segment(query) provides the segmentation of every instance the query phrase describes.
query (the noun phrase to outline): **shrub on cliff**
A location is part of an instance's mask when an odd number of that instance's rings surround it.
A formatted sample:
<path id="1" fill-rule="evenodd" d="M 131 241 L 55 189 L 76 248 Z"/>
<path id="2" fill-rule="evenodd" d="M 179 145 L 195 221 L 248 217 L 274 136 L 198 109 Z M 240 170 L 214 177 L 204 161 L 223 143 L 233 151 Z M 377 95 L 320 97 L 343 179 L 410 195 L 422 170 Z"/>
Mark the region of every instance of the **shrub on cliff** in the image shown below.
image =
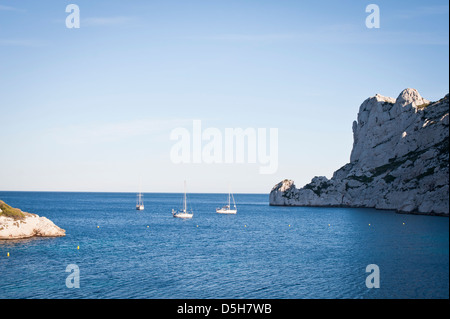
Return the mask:
<path id="1" fill-rule="evenodd" d="M 2 201 L 0 199 L 0 216 L 3 216 L 12 218 L 16 220 L 19 219 L 24 219 L 25 217 L 25 215 L 20 209 L 14 208 L 8 205 Z"/>

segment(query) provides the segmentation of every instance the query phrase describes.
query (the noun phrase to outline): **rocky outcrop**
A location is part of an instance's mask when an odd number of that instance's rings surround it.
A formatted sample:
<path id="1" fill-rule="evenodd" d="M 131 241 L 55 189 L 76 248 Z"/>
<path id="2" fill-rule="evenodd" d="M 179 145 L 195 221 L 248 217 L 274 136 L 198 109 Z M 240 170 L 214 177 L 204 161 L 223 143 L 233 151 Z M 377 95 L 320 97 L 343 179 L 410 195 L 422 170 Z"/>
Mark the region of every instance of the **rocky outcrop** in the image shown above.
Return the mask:
<path id="1" fill-rule="evenodd" d="M 416 213 L 449 216 L 449 95 L 436 102 L 431 102 L 422 98 L 415 89 L 406 89 L 395 99 L 378 95 L 367 99 L 360 107 L 357 119 L 353 124 L 353 135 L 354 141 L 349 163 L 337 170 L 330 179 L 323 177 L 314 177 L 311 182 L 300 189 L 296 188 L 292 180 L 284 180 L 273 187 L 269 199 L 270 205 L 303 206 L 327 206 L 368 207 L 382 209 L 391 209 L 405 213 Z"/>
<path id="2" fill-rule="evenodd" d="M 65 236 L 65 230 L 57 226 L 51 221 L 45 217 L 41 217 L 35 214 L 28 213 L 12 208 L 1 201 L 0 202 L 3 208 L 3 211 L 0 207 L 0 240 L 9 239 L 20 239 L 32 237 L 56 237 Z"/>

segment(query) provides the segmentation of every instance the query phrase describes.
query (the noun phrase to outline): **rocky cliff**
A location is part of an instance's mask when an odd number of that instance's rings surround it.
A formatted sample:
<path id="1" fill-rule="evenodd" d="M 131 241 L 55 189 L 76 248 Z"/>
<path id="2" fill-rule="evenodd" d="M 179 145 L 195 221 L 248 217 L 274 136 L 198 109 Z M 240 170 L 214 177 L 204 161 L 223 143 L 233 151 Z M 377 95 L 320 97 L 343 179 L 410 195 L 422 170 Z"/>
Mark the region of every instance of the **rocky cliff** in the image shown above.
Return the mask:
<path id="1" fill-rule="evenodd" d="M 65 236 L 65 230 L 57 226 L 51 221 L 45 217 L 41 217 L 35 214 L 31 214 L 12 207 L 0 200 L 0 240 L 7 239 L 19 239 L 33 237 L 56 237 Z"/>
<path id="2" fill-rule="evenodd" d="M 449 94 L 437 102 L 431 102 L 422 98 L 415 89 L 404 89 L 397 99 L 376 95 L 364 101 L 360 107 L 357 119 L 353 124 L 353 135 L 354 141 L 349 163 L 337 170 L 330 179 L 322 176 L 313 178 L 311 182 L 300 189 L 296 188 L 292 180 L 285 180 L 274 186 L 270 194 L 269 205 L 302 206 L 329 206 L 366 207 L 395 210 L 399 212 L 449 216 Z"/>

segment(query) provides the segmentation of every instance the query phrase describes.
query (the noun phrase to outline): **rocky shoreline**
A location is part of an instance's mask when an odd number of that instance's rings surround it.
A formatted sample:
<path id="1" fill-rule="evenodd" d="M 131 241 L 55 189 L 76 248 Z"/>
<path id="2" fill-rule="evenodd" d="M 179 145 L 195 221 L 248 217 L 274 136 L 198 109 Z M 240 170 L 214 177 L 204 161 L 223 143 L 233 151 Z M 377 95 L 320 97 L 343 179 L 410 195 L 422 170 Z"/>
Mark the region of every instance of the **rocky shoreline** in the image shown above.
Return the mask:
<path id="1" fill-rule="evenodd" d="M 41 217 L 35 214 L 31 214 L 9 206 L 2 201 L 0 201 L 0 240 L 24 239 L 34 237 L 58 237 L 65 236 L 65 230 L 57 226 L 50 220 L 45 217 Z"/>
<path id="2" fill-rule="evenodd" d="M 323 176 L 313 178 L 310 183 L 299 189 L 296 188 L 292 180 L 287 179 L 274 186 L 269 196 L 269 204 L 275 206 L 312 206 L 335 207 L 364 207 L 395 211 L 401 213 L 449 216 L 449 94 L 435 103 L 423 99 L 415 89 L 406 89 L 400 93 L 397 99 L 376 95 L 364 101 L 360 107 L 357 120 L 353 124 L 354 141 L 349 163 L 337 170 L 330 179 Z"/>

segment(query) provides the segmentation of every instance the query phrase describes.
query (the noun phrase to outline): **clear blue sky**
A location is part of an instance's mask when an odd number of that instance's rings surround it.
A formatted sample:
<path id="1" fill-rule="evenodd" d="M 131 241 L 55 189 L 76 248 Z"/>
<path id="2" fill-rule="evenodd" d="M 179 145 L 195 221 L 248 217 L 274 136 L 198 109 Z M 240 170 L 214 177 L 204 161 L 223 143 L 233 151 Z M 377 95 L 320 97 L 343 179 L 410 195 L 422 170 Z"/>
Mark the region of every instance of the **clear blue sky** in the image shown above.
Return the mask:
<path id="1" fill-rule="evenodd" d="M 348 161 L 352 145 L 351 125 L 363 100 L 378 93 L 396 98 L 403 88 L 414 87 L 428 100 L 436 100 L 448 93 L 449 81 L 449 9 L 447 1 L 235 1 L 86 1 L 22 1 L 0 0 L 0 190 L 117 191 L 137 191 L 141 179 L 143 192 L 181 191 L 185 178 L 191 192 L 226 192 L 229 183 L 235 192 L 269 193 L 273 185 L 285 178 L 294 179 L 297 186 L 303 186 L 315 175 L 330 175 Z M 201 119 L 204 127 L 279 128 L 279 168 L 274 175 L 260 175 L 256 164 L 173 164 L 168 156 L 174 142 L 169 140 L 170 131 L 176 127 L 191 128 L 193 119 Z M 80 29 L 67 29 L 65 6 L 73 2 L 80 7 L 81 25 Z M 380 29 L 365 28 L 366 6 L 375 2 L 380 8 Z"/>

